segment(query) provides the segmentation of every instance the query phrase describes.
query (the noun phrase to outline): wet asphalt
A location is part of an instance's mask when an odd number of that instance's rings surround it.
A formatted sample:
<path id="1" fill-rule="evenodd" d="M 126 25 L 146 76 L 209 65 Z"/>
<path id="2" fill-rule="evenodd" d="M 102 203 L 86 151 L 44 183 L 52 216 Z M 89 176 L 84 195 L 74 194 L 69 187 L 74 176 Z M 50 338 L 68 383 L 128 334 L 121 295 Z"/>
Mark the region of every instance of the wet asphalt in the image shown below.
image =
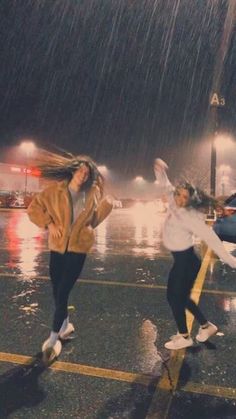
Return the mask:
<path id="1" fill-rule="evenodd" d="M 52 320 L 53 308 L 50 281 L 48 277 L 48 254 L 46 234 L 29 222 L 24 210 L 1 211 L 0 224 L 0 386 L 0 418 L 29 418 L 128 419 L 159 418 L 163 419 L 236 418 L 236 368 L 235 364 L 236 348 L 236 272 L 213 257 L 206 261 L 194 291 L 194 295 L 210 321 L 218 325 L 220 331 L 205 344 L 197 344 L 186 350 L 171 352 L 164 348 L 165 341 L 177 331 L 165 297 L 167 276 L 172 263 L 171 257 L 161 244 L 160 231 L 164 216 L 153 211 L 114 210 L 109 219 L 98 228 L 95 246 L 88 257 L 80 279 L 73 289 L 69 304 L 70 318 L 76 329 L 73 338 L 65 344 L 58 360 L 47 368 L 41 361 L 41 344 L 48 336 Z M 193 338 L 197 334 L 198 325 L 188 318 Z M 236 245 L 225 244 L 228 250 L 236 255 Z M 204 250 L 200 243 L 195 243 L 199 253 L 204 254 Z"/>

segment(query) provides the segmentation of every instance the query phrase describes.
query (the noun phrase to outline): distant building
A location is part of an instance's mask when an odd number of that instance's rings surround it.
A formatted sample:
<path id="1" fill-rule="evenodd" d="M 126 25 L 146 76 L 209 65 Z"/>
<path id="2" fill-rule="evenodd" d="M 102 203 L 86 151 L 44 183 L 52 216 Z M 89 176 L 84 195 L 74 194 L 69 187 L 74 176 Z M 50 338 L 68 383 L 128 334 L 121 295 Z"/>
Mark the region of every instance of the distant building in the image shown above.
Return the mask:
<path id="1" fill-rule="evenodd" d="M 40 178 L 40 173 L 35 169 L 27 168 L 27 175 L 26 172 L 26 167 L 22 165 L 18 165 L 10 164 L 0 163 L 0 192 L 25 192 L 25 189 L 27 189 L 27 193 L 37 192 L 42 189 Z M 27 185 L 25 184 L 27 180 Z"/>

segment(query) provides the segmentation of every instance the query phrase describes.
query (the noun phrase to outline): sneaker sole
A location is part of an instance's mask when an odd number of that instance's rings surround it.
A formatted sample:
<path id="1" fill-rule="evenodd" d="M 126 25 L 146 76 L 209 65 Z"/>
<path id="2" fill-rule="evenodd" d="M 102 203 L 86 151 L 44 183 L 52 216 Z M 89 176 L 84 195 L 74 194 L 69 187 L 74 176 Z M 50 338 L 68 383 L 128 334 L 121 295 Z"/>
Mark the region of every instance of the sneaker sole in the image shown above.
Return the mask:
<path id="1" fill-rule="evenodd" d="M 216 335 L 217 331 L 218 333 L 218 328 L 215 329 L 217 330 L 212 331 L 212 332 L 207 338 L 203 340 L 199 340 L 197 337 L 196 335 L 196 341 L 200 343 L 203 343 L 210 339 L 212 336 Z"/>
<path id="2" fill-rule="evenodd" d="M 183 346 L 176 348 L 178 347 L 170 347 L 166 346 L 166 344 L 163 346 L 167 349 L 172 350 L 179 350 L 184 349 L 190 347 L 192 347 L 194 343 L 193 341 L 192 343 L 187 345 Z"/>

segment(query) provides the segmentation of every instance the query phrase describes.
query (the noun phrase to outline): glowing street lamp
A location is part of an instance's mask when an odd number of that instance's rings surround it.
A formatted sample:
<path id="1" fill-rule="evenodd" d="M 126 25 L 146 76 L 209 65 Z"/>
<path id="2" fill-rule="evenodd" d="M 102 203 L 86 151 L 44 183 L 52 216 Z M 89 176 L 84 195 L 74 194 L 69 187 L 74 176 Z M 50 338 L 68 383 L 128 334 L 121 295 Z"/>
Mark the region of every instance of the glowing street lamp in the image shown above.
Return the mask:
<path id="1" fill-rule="evenodd" d="M 145 182 L 144 178 L 141 176 L 137 176 L 134 180 L 136 183 L 141 184 Z"/>
<path id="2" fill-rule="evenodd" d="M 221 164 L 219 167 L 218 171 L 220 179 L 221 191 L 222 196 L 225 196 L 226 188 L 227 187 L 229 187 L 230 183 L 230 174 L 232 171 L 231 167 L 229 165 Z"/>
<path id="3" fill-rule="evenodd" d="M 217 153 L 223 152 L 231 149 L 235 145 L 231 136 L 223 133 L 216 133 L 215 137 L 214 138 L 214 142 L 213 146 L 215 151 L 214 161 L 215 167 L 215 175 L 216 173 L 217 157 Z M 222 195 L 226 194 L 225 193 L 225 186 L 230 183 L 229 182 L 229 173 L 231 169 L 230 166 L 226 165 L 221 165 L 219 168 L 219 172 L 221 172 L 221 177 Z M 214 188 L 216 183 L 214 179 Z"/>
<path id="4" fill-rule="evenodd" d="M 27 179 L 28 171 L 28 160 L 29 156 L 33 153 L 36 147 L 34 143 L 30 141 L 23 141 L 20 145 L 21 150 L 23 151 L 26 157 L 25 172 L 25 187 L 24 194 L 26 197 L 27 191 L 27 183 L 28 177 Z"/>
<path id="5" fill-rule="evenodd" d="M 220 152 L 227 150 L 230 150 L 234 144 L 233 140 L 229 135 L 221 133 L 221 134 L 215 132 L 214 136 L 212 140 L 211 149 L 211 193 L 214 197 L 215 196 L 216 188 L 216 175 L 217 157 L 217 153 Z"/>
<path id="6" fill-rule="evenodd" d="M 220 151 L 224 151 L 229 149 L 232 148 L 233 144 L 234 144 L 232 139 L 229 135 L 223 134 L 217 134 L 214 139 L 214 144 L 217 152 Z"/>

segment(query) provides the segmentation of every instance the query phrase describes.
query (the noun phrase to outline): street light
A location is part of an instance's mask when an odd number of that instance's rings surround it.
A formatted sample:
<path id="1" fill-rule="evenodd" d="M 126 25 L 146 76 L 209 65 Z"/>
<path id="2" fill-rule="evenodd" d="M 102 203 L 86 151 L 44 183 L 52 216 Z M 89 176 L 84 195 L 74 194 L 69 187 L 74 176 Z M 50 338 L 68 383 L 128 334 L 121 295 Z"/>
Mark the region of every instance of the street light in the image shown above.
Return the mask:
<path id="1" fill-rule="evenodd" d="M 230 185 L 230 175 L 232 171 L 231 167 L 229 165 L 221 164 L 219 167 L 218 171 L 219 177 L 219 184 L 221 188 L 221 195 L 224 196 L 226 195 L 226 187 L 229 187 Z"/>
<path id="2" fill-rule="evenodd" d="M 210 98 L 211 121 L 212 126 L 213 130 L 213 134 L 211 140 L 211 161 L 210 184 L 210 192 L 212 196 L 215 196 L 216 192 L 216 170 L 217 148 L 222 147 L 223 143 L 226 141 L 222 141 L 223 137 L 221 137 L 223 136 L 218 134 L 218 110 L 219 108 L 223 108 L 225 105 L 225 101 L 224 97 L 219 94 L 218 92 L 213 92 Z"/>
<path id="3" fill-rule="evenodd" d="M 144 178 L 141 176 L 137 176 L 134 180 L 136 183 L 141 184 L 145 182 Z"/>
<path id="4" fill-rule="evenodd" d="M 214 155 L 213 157 L 215 177 L 211 180 L 214 181 L 214 191 L 213 195 L 215 195 L 216 185 L 216 177 L 217 157 L 218 153 L 224 152 L 224 151 L 232 149 L 232 148 L 234 144 L 233 140 L 231 136 L 225 133 L 215 133 L 214 139 L 213 141 Z M 226 165 L 220 165 L 219 169 L 219 173 L 220 171 L 222 175 L 222 195 L 224 195 L 226 182 L 224 182 L 224 180 L 226 181 L 226 177 L 229 179 L 228 175 L 230 170 L 230 166 Z"/>
<path id="5" fill-rule="evenodd" d="M 232 139 L 229 135 L 225 134 L 221 133 L 223 134 L 218 134 L 216 135 L 214 140 L 215 146 L 217 152 L 220 151 L 224 151 L 229 149 L 232 148 L 233 144 L 233 140 Z"/>
<path id="6" fill-rule="evenodd" d="M 26 157 L 26 162 L 25 166 L 26 166 L 24 170 L 25 170 L 25 187 L 24 194 L 26 198 L 27 190 L 27 185 L 28 177 L 27 179 L 28 171 L 28 159 L 31 154 L 32 154 L 36 147 L 34 143 L 30 141 L 23 141 L 20 145 L 21 150 L 23 151 Z"/>

